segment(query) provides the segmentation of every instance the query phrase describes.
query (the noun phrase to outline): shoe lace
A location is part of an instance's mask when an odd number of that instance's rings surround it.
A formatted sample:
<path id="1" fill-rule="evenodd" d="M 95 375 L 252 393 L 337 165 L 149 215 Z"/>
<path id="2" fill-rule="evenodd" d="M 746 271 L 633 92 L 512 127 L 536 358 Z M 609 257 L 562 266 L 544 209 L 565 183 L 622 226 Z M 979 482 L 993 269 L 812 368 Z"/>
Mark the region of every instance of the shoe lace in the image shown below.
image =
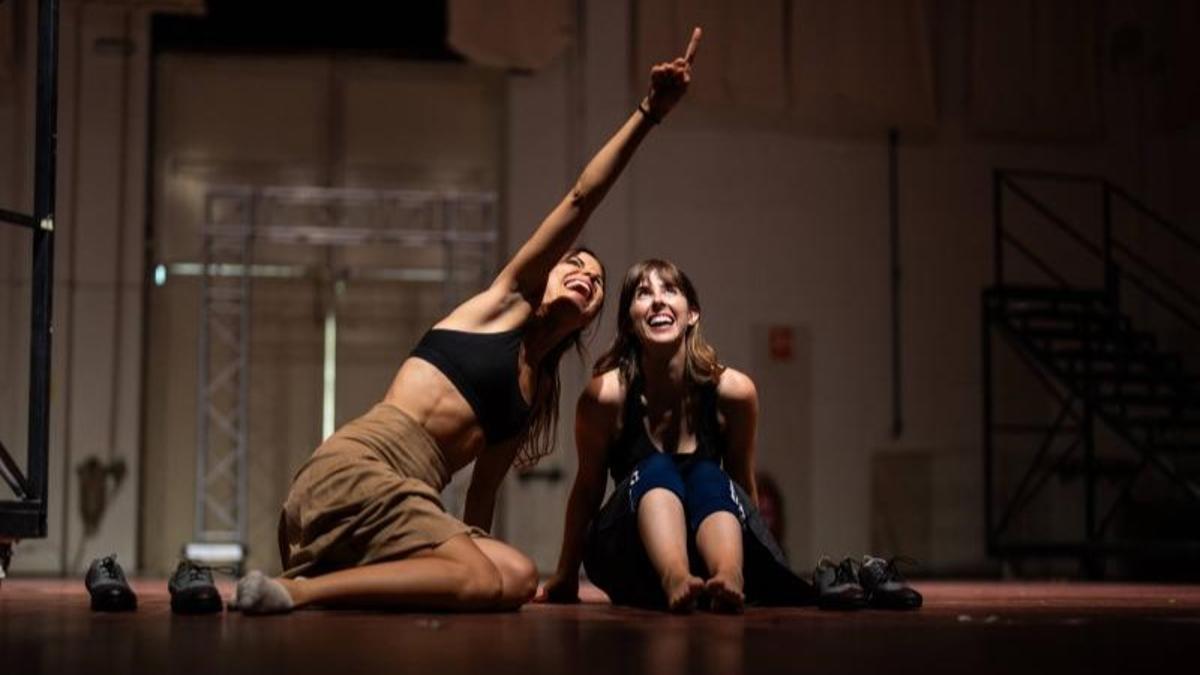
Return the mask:
<path id="1" fill-rule="evenodd" d="M 859 562 L 851 558 L 845 558 L 836 566 L 835 573 L 835 583 L 839 584 L 848 583 L 858 584 L 858 574 Z"/>
<path id="2" fill-rule="evenodd" d="M 897 566 L 897 562 L 910 566 L 919 566 L 919 562 L 914 558 L 906 556 L 894 556 L 887 559 L 885 564 L 883 574 L 879 582 L 902 582 L 906 580 Z"/>
<path id="3" fill-rule="evenodd" d="M 115 579 L 121 577 L 120 569 L 116 562 L 116 555 L 113 554 L 100 559 L 99 568 L 104 576 Z"/>
<path id="4" fill-rule="evenodd" d="M 226 574 L 232 576 L 236 576 L 237 570 L 232 566 L 227 565 L 219 566 L 205 565 L 184 560 L 183 569 L 180 574 L 187 582 L 203 580 L 206 575 L 210 576 L 214 573 Z"/>
<path id="5" fill-rule="evenodd" d="M 189 565 L 185 570 L 185 575 L 188 581 L 197 581 L 203 579 L 206 575 L 211 574 L 210 570 L 205 566 L 199 565 Z"/>

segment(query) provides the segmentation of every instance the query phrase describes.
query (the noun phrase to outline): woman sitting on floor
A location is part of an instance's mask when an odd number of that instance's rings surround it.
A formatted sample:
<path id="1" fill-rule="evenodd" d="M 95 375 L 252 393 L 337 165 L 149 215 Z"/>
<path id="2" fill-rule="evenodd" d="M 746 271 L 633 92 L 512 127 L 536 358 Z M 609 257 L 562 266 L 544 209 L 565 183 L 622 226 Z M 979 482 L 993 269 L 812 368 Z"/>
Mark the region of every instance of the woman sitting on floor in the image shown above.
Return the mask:
<path id="1" fill-rule="evenodd" d="M 807 604 L 813 601 L 812 587 L 788 570 L 780 550 L 755 509 L 754 460 L 758 394 L 749 376 L 720 364 L 714 349 L 700 336 L 700 302 L 690 279 L 671 262 L 649 259 L 630 268 L 621 289 L 617 335 L 610 350 L 595 364 L 595 375 L 579 399 L 576 422 L 578 472 L 568 504 L 564 536 L 557 573 L 545 584 L 542 599 L 551 602 L 577 602 L 580 561 L 584 563 L 590 579 L 616 603 L 688 612 L 702 599 L 716 611 L 739 612 L 746 601 L 762 604 Z M 607 503 L 598 510 L 606 488 L 606 470 L 617 486 Z"/>

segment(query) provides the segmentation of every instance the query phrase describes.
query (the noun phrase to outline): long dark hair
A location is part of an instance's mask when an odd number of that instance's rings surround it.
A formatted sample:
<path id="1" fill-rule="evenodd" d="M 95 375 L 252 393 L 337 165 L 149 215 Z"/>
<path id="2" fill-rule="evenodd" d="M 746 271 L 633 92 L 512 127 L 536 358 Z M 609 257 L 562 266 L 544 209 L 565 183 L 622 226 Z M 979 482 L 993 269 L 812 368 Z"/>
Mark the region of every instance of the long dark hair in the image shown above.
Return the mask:
<path id="1" fill-rule="evenodd" d="M 652 273 L 657 273 L 663 282 L 671 284 L 682 290 L 691 309 L 699 312 L 701 307 L 698 295 L 690 279 L 672 262 L 660 259 L 647 259 L 633 265 L 626 274 L 622 284 L 617 315 L 617 333 L 610 347 L 597 361 L 593 369 L 593 375 L 599 375 L 614 368 L 618 369 L 620 380 L 628 392 L 641 383 L 641 345 L 634 330 L 629 311 L 639 285 Z M 685 329 L 685 383 L 689 391 L 716 384 L 725 368 L 719 361 L 715 349 L 702 337 L 699 322 Z"/>
<path id="2" fill-rule="evenodd" d="M 530 413 L 529 424 L 519 442 L 519 448 L 513 465 L 518 469 L 526 469 L 536 465 L 538 461 L 552 452 L 557 427 L 561 386 L 559 367 L 563 355 L 569 350 L 574 349 L 582 362 L 586 362 L 586 349 L 584 345 L 584 332 L 593 331 L 597 321 L 593 320 L 590 324 L 571 333 L 555 346 L 541 359 L 536 376 L 534 397 Z M 588 254 L 600 264 L 602 289 L 605 285 L 607 277 L 603 263 L 593 251 L 583 246 L 577 246 L 566 252 L 563 259 L 583 253 Z M 598 318 L 604 299 L 602 295 L 601 304 L 597 311 Z"/>

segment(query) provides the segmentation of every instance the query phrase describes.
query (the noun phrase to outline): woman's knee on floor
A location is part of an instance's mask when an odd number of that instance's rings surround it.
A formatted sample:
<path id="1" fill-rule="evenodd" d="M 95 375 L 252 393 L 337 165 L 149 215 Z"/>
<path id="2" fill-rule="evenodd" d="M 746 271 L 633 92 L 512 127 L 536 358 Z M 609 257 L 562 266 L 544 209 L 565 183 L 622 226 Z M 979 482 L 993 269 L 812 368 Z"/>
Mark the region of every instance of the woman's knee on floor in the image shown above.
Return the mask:
<path id="1" fill-rule="evenodd" d="M 459 571 L 460 577 L 457 599 L 466 605 L 475 608 L 490 608 L 496 606 L 501 602 L 503 595 L 503 582 L 501 574 L 497 567 L 485 558 L 482 562 L 470 564 L 462 564 Z"/>
<path id="2" fill-rule="evenodd" d="M 438 557 L 445 561 L 447 571 L 453 578 L 455 598 L 466 607 L 474 609 L 484 609 L 496 606 L 501 600 L 503 589 L 503 582 L 500 570 L 469 538 L 461 537 L 450 541 L 438 548 Z"/>
<path id="3" fill-rule="evenodd" d="M 538 571 L 534 562 L 526 556 L 518 554 L 520 559 L 512 561 L 509 568 L 501 573 L 504 578 L 504 599 L 506 603 L 514 603 L 518 606 L 530 601 L 536 593 L 539 579 Z"/>
<path id="4" fill-rule="evenodd" d="M 497 540 L 482 538 L 474 540 L 480 550 L 488 557 L 499 572 L 502 583 L 501 607 L 514 608 L 526 603 L 537 593 L 538 573 L 535 563 L 520 551 Z"/>

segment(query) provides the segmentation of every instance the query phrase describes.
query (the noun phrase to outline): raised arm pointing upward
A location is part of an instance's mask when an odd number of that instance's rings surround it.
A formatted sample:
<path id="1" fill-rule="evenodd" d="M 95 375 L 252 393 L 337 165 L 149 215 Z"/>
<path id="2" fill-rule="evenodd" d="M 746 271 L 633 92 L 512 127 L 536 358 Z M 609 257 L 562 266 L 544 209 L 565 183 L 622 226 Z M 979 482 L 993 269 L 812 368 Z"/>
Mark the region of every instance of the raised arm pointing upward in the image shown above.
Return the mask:
<path id="1" fill-rule="evenodd" d="M 648 95 L 588 164 L 573 187 L 516 252 L 487 289 L 463 303 L 428 331 L 399 369 L 383 401 L 327 439 L 295 475 L 284 505 L 279 535 L 283 576 L 274 580 L 255 572 L 239 582 L 236 606 L 249 613 L 279 612 L 313 603 L 470 610 L 513 609 L 530 600 L 537 586 L 536 568 L 525 555 L 483 533 L 490 527 L 497 486 L 514 461 L 530 465 L 549 450 L 558 408 L 558 362 L 600 310 L 604 299 L 604 269 L 593 253 L 572 248 L 585 223 L 653 125 L 666 117 L 686 92 L 700 36 L 696 28 L 684 56 L 652 68 Z M 444 512 L 437 495 L 455 471 L 476 461 L 464 522 Z"/>

